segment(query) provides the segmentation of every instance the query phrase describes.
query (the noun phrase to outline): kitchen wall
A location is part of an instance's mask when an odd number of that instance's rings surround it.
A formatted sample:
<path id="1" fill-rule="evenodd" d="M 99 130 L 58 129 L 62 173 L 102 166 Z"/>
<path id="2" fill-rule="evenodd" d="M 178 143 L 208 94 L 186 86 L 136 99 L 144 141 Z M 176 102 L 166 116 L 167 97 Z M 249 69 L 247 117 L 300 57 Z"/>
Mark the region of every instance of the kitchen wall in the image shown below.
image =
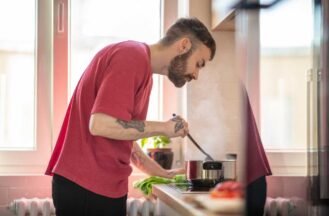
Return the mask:
<path id="1" fill-rule="evenodd" d="M 13 214 L 7 209 L 8 205 L 12 200 L 23 197 L 29 198 L 38 197 L 42 198 L 51 196 L 51 178 L 44 176 L 0 176 L 0 216 L 8 216 Z"/>
<path id="2" fill-rule="evenodd" d="M 241 100 L 239 96 L 238 87 L 239 81 L 236 75 L 235 60 L 235 45 L 234 32 L 212 32 L 217 43 L 217 53 L 213 61 L 207 64 L 206 68 L 201 70 L 198 82 L 192 82 L 187 88 L 187 116 L 189 121 L 190 131 L 201 144 L 217 159 L 223 159 L 226 152 L 236 152 L 241 141 L 240 114 L 240 106 Z M 190 150 L 187 155 L 192 159 L 196 158 L 203 159 L 203 155 L 200 155 L 198 151 L 194 148 L 186 148 Z"/>
<path id="3" fill-rule="evenodd" d="M 236 66 L 236 60 L 235 31 L 212 31 L 212 35 L 216 41 L 217 49 L 215 57 L 211 62 L 207 63 L 206 67 L 200 72 L 198 81 L 192 82 L 187 86 L 187 117 L 189 124 L 191 134 L 200 144 L 208 152 L 216 159 L 225 159 L 225 153 L 238 153 L 238 162 L 242 162 L 242 149 L 243 141 L 242 129 L 241 100 L 239 92 L 239 79 Z M 191 0 L 189 12 L 191 16 L 196 16 L 211 29 L 211 0 L 204 1 L 201 6 L 197 0 Z M 204 159 L 204 157 L 189 141 L 185 145 L 185 156 L 187 160 L 192 159 Z"/>

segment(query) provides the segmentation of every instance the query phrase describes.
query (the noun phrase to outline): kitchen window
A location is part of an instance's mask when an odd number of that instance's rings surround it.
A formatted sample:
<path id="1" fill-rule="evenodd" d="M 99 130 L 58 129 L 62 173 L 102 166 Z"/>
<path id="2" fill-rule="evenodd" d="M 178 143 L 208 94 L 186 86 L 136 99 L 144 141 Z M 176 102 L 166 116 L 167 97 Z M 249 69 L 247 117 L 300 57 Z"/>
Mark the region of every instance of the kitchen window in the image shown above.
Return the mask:
<path id="1" fill-rule="evenodd" d="M 274 7 L 260 11 L 259 17 L 260 27 L 260 40 L 259 79 L 260 129 L 262 140 L 270 162 L 272 169 L 274 175 L 301 176 L 307 176 L 307 170 L 308 126 L 308 104 L 307 73 L 312 68 L 313 58 L 313 1 L 309 0 L 291 0 L 289 1 L 283 1 Z"/>
<path id="2" fill-rule="evenodd" d="M 0 108 L 0 174 L 4 175 L 8 174 L 43 173 L 44 171 L 45 161 L 49 159 L 51 150 L 51 58 L 51 3 L 47 1 L 35 0 L 25 0 L 27 1 L 15 0 L 9 1 L 1 0 L 0 3 Z"/>
<path id="3" fill-rule="evenodd" d="M 308 128 L 310 123 L 308 111 L 309 107 L 308 78 L 307 74 L 313 66 L 313 42 L 314 0 L 286 0 L 278 3 L 271 7 L 258 10 L 242 10 L 237 17 L 237 38 L 242 48 L 239 61 L 242 75 L 248 91 L 262 140 L 274 176 L 306 176 L 308 171 L 307 156 L 309 136 Z M 259 1 L 263 3 L 268 3 L 268 1 Z"/>
<path id="4" fill-rule="evenodd" d="M 0 0 L 0 140 L 0 174 L 43 174 L 56 140 L 66 109 L 69 100 L 77 82 L 84 69 L 98 50 L 109 43 L 125 40 L 137 40 L 149 43 L 157 42 L 162 31 L 162 0 L 142 0 L 138 1 L 130 0 L 118 1 L 96 0 L 73 1 L 65 0 L 48 1 L 38 0 L 16 0 L 8 1 Z M 162 79 L 155 75 L 149 110 L 148 119 L 157 120 L 162 118 L 161 102 L 162 98 Z"/>
<path id="5" fill-rule="evenodd" d="M 260 99 L 261 133 L 265 148 L 270 151 L 282 150 L 305 151 L 307 147 L 307 99 L 306 95 L 307 89 L 306 75 L 308 70 L 312 67 L 312 49 L 313 31 L 312 4 L 312 0 L 292 0 L 284 1 L 275 7 L 265 10 L 260 10 Z"/>
<path id="6" fill-rule="evenodd" d="M 159 40 L 162 28 L 162 0 L 143 0 L 139 1 L 129 0 L 120 1 L 94 0 L 75 1 L 61 0 L 57 0 L 54 6 L 55 19 L 54 34 L 54 86 L 58 88 L 54 93 L 53 98 L 54 107 L 53 114 L 54 116 L 53 143 L 55 143 L 61 126 L 63 117 L 69 100 L 81 75 L 97 51 L 111 43 L 126 40 L 136 40 L 148 43 L 153 43 Z M 162 92 L 161 91 L 162 81 L 158 75 L 153 75 L 153 90 L 151 94 L 150 107 L 148 114 L 148 119 L 157 120 L 161 117 L 160 101 Z"/>
<path id="7" fill-rule="evenodd" d="M 70 38 L 71 42 L 70 47 L 70 63 L 69 86 L 69 96 L 73 93 L 76 84 L 81 75 L 93 56 L 97 51 L 110 43 L 126 40 L 135 40 L 145 42 L 149 44 L 157 42 L 160 38 L 162 22 L 161 13 L 161 0 L 123 0 L 119 1 L 97 0 L 85 0 L 83 1 L 71 1 L 71 21 Z M 150 108 L 148 114 L 148 119 L 158 120 L 160 117 L 160 109 L 158 101 L 160 81 L 159 75 L 153 75 L 153 90 L 151 95 Z"/>
<path id="8" fill-rule="evenodd" d="M 0 149 L 4 150 L 23 149 L 33 149 L 35 146 L 35 120 L 35 78 L 37 74 L 34 60 L 36 56 L 35 43 L 36 29 L 35 16 L 35 0 L 30 0 L 24 1 L 14 0 L 12 1 L 0 1 L 0 92 Z M 20 8 L 16 6 L 20 4 Z"/>

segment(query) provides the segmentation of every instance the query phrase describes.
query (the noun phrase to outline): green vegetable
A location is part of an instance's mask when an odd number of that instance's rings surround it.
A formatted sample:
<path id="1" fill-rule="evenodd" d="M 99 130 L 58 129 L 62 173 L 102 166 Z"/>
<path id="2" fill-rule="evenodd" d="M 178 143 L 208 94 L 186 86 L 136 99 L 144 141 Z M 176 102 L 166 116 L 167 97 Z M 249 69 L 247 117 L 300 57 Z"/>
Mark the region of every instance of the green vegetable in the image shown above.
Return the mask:
<path id="1" fill-rule="evenodd" d="M 140 139 L 139 141 L 141 148 L 151 148 L 149 147 L 156 148 L 163 148 L 169 145 L 171 142 L 170 138 L 166 136 L 152 136 L 154 137 L 149 137 Z"/>
<path id="2" fill-rule="evenodd" d="M 174 179 L 174 183 L 188 183 L 187 178 L 186 180 L 186 175 L 184 174 L 179 174 L 175 176 Z"/>
<path id="3" fill-rule="evenodd" d="M 185 175 L 176 175 L 173 179 L 163 178 L 164 177 L 153 176 L 136 181 L 133 184 L 134 188 L 138 188 L 139 189 L 143 192 L 143 194 L 147 195 L 147 196 L 151 194 L 152 190 L 152 185 L 157 184 L 163 184 L 178 183 L 182 184 L 183 183 L 188 183 Z"/>

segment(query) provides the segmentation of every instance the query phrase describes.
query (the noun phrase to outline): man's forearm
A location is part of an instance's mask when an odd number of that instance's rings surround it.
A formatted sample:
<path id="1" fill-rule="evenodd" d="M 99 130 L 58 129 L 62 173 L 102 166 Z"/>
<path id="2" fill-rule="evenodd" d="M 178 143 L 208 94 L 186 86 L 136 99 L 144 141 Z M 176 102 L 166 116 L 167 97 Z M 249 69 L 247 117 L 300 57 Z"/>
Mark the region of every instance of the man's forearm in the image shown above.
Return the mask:
<path id="1" fill-rule="evenodd" d="M 114 118 L 105 114 L 97 113 L 92 115 L 90 122 L 89 129 L 91 133 L 96 136 L 101 136 L 113 139 L 122 140 L 136 140 L 144 137 L 148 137 L 158 135 L 164 135 L 162 131 L 166 131 L 165 124 L 161 122 L 137 121 L 136 120 L 126 121 Z"/>
<path id="2" fill-rule="evenodd" d="M 164 135 L 170 137 L 175 137 L 179 136 L 184 137 L 188 132 L 188 127 L 186 122 L 182 118 L 178 116 L 172 119 L 165 122 L 149 121 L 143 121 L 133 120 L 127 121 L 115 118 L 106 114 L 102 113 L 95 113 L 91 115 L 89 123 L 89 130 L 92 135 L 96 136 L 100 136 L 112 139 L 121 140 L 136 140 L 141 138 L 154 136 L 159 135 Z"/>

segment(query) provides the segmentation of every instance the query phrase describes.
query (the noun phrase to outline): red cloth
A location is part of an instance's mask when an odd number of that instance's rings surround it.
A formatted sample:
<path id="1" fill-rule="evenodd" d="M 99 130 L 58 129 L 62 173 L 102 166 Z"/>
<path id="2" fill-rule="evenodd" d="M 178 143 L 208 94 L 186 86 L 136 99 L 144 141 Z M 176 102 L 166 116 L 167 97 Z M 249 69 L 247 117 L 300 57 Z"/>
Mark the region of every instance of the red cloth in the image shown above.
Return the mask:
<path id="1" fill-rule="evenodd" d="M 248 184 L 259 178 L 259 177 L 271 175 L 272 174 L 262 142 L 259 133 L 254 116 L 248 95 L 246 90 L 244 89 L 245 100 L 246 106 L 246 133 L 247 147 L 246 145 L 247 151 L 247 182 Z"/>
<path id="2" fill-rule="evenodd" d="M 58 174 L 97 194 L 115 198 L 123 196 L 128 193 L 128 177 L 132 171 L 130 164 L 132 141 L 115 140 L 97 136 L 92 136 L 89 131 L 89 120 L 92 113 L 104 113 L 113 117 L 127 121 L 132 120 L 146 120 L 148 103 L 152 85 L 152 75 L 150 61 L 150 52 L 149 47 L 145 44 L 132 41 L 127 41 L 116 44 L 109 45 L 96 54 L 92 61 L 87 68 L 81 78 L 70 101 L 56 145 L 46 171 L 46 175 Z"/>

